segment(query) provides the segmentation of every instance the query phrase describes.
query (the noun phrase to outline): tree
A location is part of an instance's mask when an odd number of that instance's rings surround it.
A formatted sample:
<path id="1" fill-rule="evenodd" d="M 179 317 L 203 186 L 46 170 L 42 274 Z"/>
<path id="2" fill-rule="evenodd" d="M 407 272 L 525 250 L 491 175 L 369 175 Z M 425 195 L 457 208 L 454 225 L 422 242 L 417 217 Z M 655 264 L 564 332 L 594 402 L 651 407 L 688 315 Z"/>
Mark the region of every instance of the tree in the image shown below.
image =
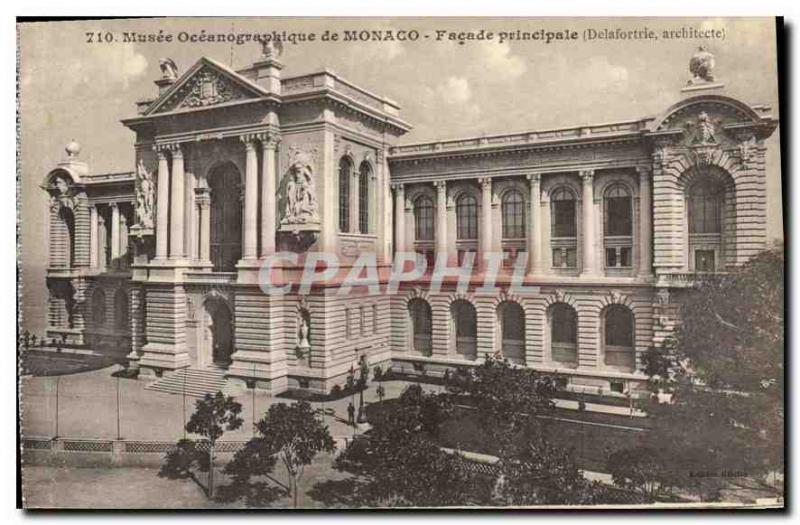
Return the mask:
<path id="1" fill-rule="evenodd" d="M 207 455 L 195 441 L 185 439 L 179 441 L 176 448 L 168 453 L 160 471 L 160 475 L 173 479 L 191 476 L 193 467 L 203 471 L 208 470 L 208 486 L 207 491 L 209 498 L 214 498 L 214 459 L 216 443 L 223 435 L 225 431 L 232 431 L 241 427 L 243 420 L 239 415 L 242 410 L 242 406 L 232 398 L 219 391 L 214 395 L 206 394 L 204 398 L 196 402 L 195 410 L 186 425 L 187 432 L 203 436 L 207 441 Z"/>
<path id="2" fill-rule="evenodd" d="M 517 446 L 513 453 L 507 453 L 500 463 L 500 473 L 493 494 L 494 504 L 511 506 L 542 505 L 589 504 L 597 502 L 598 491 L 595 485 L 584 478 L 574 459 L 572 451 L 554 444 L 542 436 L 538 431 Z"/>
<path id="3" fill-rule="evenodd" d="M 335 468 L 355 474 L 360 480 L 351 496 L 354 504 L 369 506 L 436 506 L 463 505 L 475 499 L 476 476 L 464 468 L 463 460 L 442 450 L 434 440 L 440 426 L 451 410 L 445 394 L 425 394 L 418 385 L 410 385 L 390 407 L 372 413 L 370 419 L 373 428 L 364 436 L 355 440 L 334 462 Z"/>
<path id="4" fill-rule="evenodd" d="M 498 360 L 490 357 L 480 366 L 468 370 L 460 369 L 449 377 L 447 385 L 448 392 L 461 399 L 478 410 L 481 427 L 490 441 L 505 446 L 537 415 L 549 413 L 553 410 L 554 404 L 552 400 L 556 393 L 556 383 L 552 377 L 540 374 L 532 369 L 516 367 L 503 360 Z"/>
<path id="5" fill-rule="evenodd" d="M 318 453 L 325 452 L 332 453 L 335 449 L 335 444 L 326 425 L 319 419 L 309 403 L 304 401 L 299 401 L 289 405 L 282 403 L 272 405 L 264 417 L 255 425 L 259 435 L 252 438 L 243 449 L 237 452 L 225 471 L 234 478 L 234 483 L 241 487 L 249 486 L 252 477 L 269 476 L 278 462 L 284 466 L 289 479 L 289 485 L 286 489 L 295 507 L 299 504 L 298 486 L 305 467 L 311 463 Z"/>
<path id="6" fill-rule="evenodd" d="M 634 451 L 638 462 L 621 462 L 616 467 L 619 479 L 636 479 L 642 475 L 652 482 L 664 477 L 664 471 L 671 471 L 671 482 L 677 486 L 699 491 L 706 497 L 718 489 L 724 471 L 738 471 L 752 475 L 783 468 L 784 396 L 784 259 L 782 247 L 761 253 L 729 275 L 705 281 L 678 299 L 681 322 L 673 338 L 660 347 L 649 350 L 644 357 L 644 370 L 650 378 L 649 385 L 654 394 L 643 406 L 653 418 L 653 428 L 643 439 L 642 450 Z"/>
<path id="7" fill-rule="evenodd" d="M 670 464 L 670 457 L 663 457 L 663 452 L 649 447 L 635 447 L 635 448 L 616 451 L 609 456 L 606 467 L 615 485 L 636 492 L 641 495 L 646 502 L 654 502 L 671 493 L 673 487 L 679 482 Z"/>

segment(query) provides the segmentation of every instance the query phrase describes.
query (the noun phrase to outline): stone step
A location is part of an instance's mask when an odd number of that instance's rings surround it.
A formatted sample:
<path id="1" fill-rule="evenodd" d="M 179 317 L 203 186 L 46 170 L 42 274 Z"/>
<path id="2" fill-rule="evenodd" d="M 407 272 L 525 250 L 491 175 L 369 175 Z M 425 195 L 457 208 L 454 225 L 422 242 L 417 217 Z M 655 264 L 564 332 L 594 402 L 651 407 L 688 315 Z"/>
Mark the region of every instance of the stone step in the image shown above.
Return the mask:
<path id="1" fill-rule="evenodd" d="M 210 367 L 205 369 L 195 369 L 189 368 L 176 371 L 149 384 L 145 388 L 149 390 L 158 391 L 166 393 L 201 398 L 208 394 L 213 394 L 219 391 L 225 392 L 227 385 L 227 381 L 224 376 L 225 371 L 217 367 Z"/>

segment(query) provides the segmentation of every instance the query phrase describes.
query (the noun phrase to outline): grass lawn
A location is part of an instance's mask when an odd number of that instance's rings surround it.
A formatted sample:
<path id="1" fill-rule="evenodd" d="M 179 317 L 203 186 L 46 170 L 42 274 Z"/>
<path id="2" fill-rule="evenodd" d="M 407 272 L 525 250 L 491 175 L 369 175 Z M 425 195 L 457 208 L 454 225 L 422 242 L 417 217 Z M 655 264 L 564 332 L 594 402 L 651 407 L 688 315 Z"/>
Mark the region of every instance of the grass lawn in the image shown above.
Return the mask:
<path id="1" fill-rule="evenodd" d="M 27 350 L 21 353 L 21 371 L 22 375 L 45 376 L 56 376 L 101 369 L 110 366 L 116 362 L 112 357 L 104 356 L 69 353 L 59 353 L 51 351 L 37 350 Z"/>
<path id="2" fill-rule="evenodd" d="M 603 472 L 605 468 L 605 461 L 611 452 L 636 445 L 642 433 L 639 429 L 643 426 L 643 418 L 631 418 L 601 414 L 580 413 L 569 410 L 554 410 L 552 419 L 545 420 L 545 431 L 553 442 L 574 450 L 579 465 L 584 469 Z M 466 408 L 457 407 L 454 414 L 442 424 L 440 444 L 445 447 L 493 455 L 497 455 L 498 451 L 494 444 L 483 435 L 477 411 Z M 382 403 L 374 403 L 368 407 L 368 413 L 383 409 L 390 410 L 397 400 L 387 400 Z"/>

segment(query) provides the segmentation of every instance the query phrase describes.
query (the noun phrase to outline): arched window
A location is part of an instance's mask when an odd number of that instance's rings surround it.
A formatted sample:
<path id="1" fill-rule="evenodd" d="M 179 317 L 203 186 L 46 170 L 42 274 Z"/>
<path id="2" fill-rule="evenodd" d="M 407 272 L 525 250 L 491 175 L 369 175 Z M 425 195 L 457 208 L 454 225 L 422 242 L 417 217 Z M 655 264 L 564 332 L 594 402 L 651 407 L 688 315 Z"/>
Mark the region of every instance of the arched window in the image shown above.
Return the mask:
<path id="1" fill-rule="evenodd" d="M 415 233 L 415 238 L 417 241 L 424 240 L 434 240 L 434 209 L 432 200 L 427 195 L 422 195 L 415 200 L 414 205 Z"/>
<path id="2" fill-rule="evenodd" d="M 605 236 L 632 236 L 632 202 L 631 197 L 628 191 L 624 186 L 617 184 L 607 189 L 604 196 L 605 224 Z"/>
<path id="3" fill-rule="evenodd" d="M 505 193 L 502 199 L 501 205 L 502 217 L 502 237 L 505 239 L 521 239 L 526 237 L 524 199 L 521 193 L 516 190 L 512 190 Z"/>
<path id="4" fill-rule="evenodd" d="M 129 329 L 129 317 L 128 294 L 123 290 L 121 289 L 116 292 L 114 299 L 114 312 L 115 320 L 114 325 L 117 330 L 127 333 Z"/>
<path id="5" fill-rule="evenodd" d="M 555 238 L 573 238 L 577 236 L 576 223 L 576 209 L 575 196 L 568 188 L 560 187 L 553 192 L 551 198 L 551 208 L 552 222 L 551 235 Z"/>
<path id="6" fill-rule="evenodd" d="M 575 194 L 568 188 L 563 186 L 555 189 L 551 194 L 550 200 L 551 214 L 551 233 L 552 267 L 557 268 L 577 268 L 577 236 L 576 213 L 576 201 Z"/>
<path id="7" fill-rule="evenodd" d="M 463 300 L 456 300 L 451 304 L 452 330 L 454 338 L 455 350 L 459 354 L 465 359 L 474 360 L 477 356 L 477 317 L 475 308 L 470 302 Z"/>
<path id="8" fill-rule="evenodd" d="M 59 211 L 59 218 L 63 230 L 64 242 L 64 261 L 69 268 L 75 265 L 75 219 L 72 210 L 64 207 L 61 207 Z"/>
<path id="9" fill-rule="evenodd" d="M 95 326 L 99 327 L 104 325 L 106 321 L 106 309 L 107 307 L 105 303 L 106 300 L 104 291 L 99 287 L 93 292 L 92 299 L 92 318 Z"/>
<path id="10" fill-rule="evenodd" d="M 550 333 L 551 352 L 552 360 L 566 366 L 572 367 L 576 367 L 578 363 L 577 354 L 577 314 L 571 306 L 565 303 L 555 303 L 549 307 L 548 317 Z"/>
<path id="11" fill-rule="evenodd" d="M 469 194 L 461 194 L 456 202 L 457 239 L 462 240 L 473 240 L 478 238 L 478 214 L 477 201 L 475 197 Z"/>
<path id="12" fill-rule="evenodd" d="M 362 162 L 360 166 L 359 175 L 359 229 L 360 233 L 369 233 L 369 181 L 371 177 L 371 168 L 367 162 Z"/>
<path id="13" fill-rule="evenodd" d="M 722 234 L 724 191 L 723 186 L 714 180 L 707 177 L 701 177 L 699 181 L 689 187 L 687 194 L 687 203 L 689 246 L 691 264 L 696 271 L 709 272 L 715 271 L 721 254 L 723 241 Z"/>
<path id="14" fill-rule="evenodd" d="M 606 366 L 622 371 L 631 372 L 635 371 L 635 319 L 630 309 L 623 305 L 613 304 L 606 308 L 603 315 L 603 327 L 604 361 Z"/>
<path id="15" fill-rule="evenodd" d="M 430 355 L 432 351 L 432 314 L 430 306 L 425 300 L 418 298 L 409 300 L 408 307 L 411 324 L 413 350 L 424 355 Z"/>
<path id="16" fill-rule="evenodd" d="M 344 157 L 339 161 L 339 178 L 338 182 L 339 190 L 339 230 L 342 232 L 350 232 L 350 178 L 352 175 L 353 166 L 348 158 Z"/>
<path id="17" fill-rule="evenodd" d="M 603 200 L 604 208 L 604 232 L 605 262 L 607 268 L 620 267 L 630 267 L 632 263 L 632 198 L 627 188 L 619 183 L 611 186 L 605 191 Z"/>
<path id="18" fill-rule="evenodd" d="M 239 172 L 233 164 L 227 163 L 213 169 L 208 176 L 208 183 L 210 190 L 210 223 L 211 227 L 210 238 L 210 255 L 214 271 L 221 272 L 231 272 L 236 271 L 236 264 L 241 257 L 242 249 L 242 204 L 240 200 L 241 179 Z"/>
<path id="19" fill-rule="evenodd" d="M 710 180 L 705 179 L 691 186 L 688 199 L 689 207 L 689 233 L 694 234 L 719 234 L 721 231 L 721 209 L 722 193 L 720 188 Z"/>
<path id="20" fill-rule="evenodd" d="M 502 303 L 498 306 L 498 318 L 500 329 L 500 350 L 503 357 L 513 363 L 524 364 L 525 360 L 525 320 L 524 311 L 518 303 L 506 301 Z"/>

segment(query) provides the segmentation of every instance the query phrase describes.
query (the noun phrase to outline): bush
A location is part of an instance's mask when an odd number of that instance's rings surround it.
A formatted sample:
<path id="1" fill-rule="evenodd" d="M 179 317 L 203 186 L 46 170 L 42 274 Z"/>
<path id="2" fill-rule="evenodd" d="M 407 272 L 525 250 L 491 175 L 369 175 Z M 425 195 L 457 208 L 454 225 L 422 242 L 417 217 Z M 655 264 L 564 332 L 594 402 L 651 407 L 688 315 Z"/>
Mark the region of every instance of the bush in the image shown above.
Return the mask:
<path id="1" fill-rule="evenodd" d="M 342 395 L 342 388 L 338 385 L 334 385 L 331 389 L 330 393 L 330 397 L 335 399 Z"/>
<path id="2" fill-rule="evenodd" d="M 376 365 L 373 370 L 373 380 L 376 381 L 381 381 L 383 377 L 383 371 L 380 365 Z"/>

